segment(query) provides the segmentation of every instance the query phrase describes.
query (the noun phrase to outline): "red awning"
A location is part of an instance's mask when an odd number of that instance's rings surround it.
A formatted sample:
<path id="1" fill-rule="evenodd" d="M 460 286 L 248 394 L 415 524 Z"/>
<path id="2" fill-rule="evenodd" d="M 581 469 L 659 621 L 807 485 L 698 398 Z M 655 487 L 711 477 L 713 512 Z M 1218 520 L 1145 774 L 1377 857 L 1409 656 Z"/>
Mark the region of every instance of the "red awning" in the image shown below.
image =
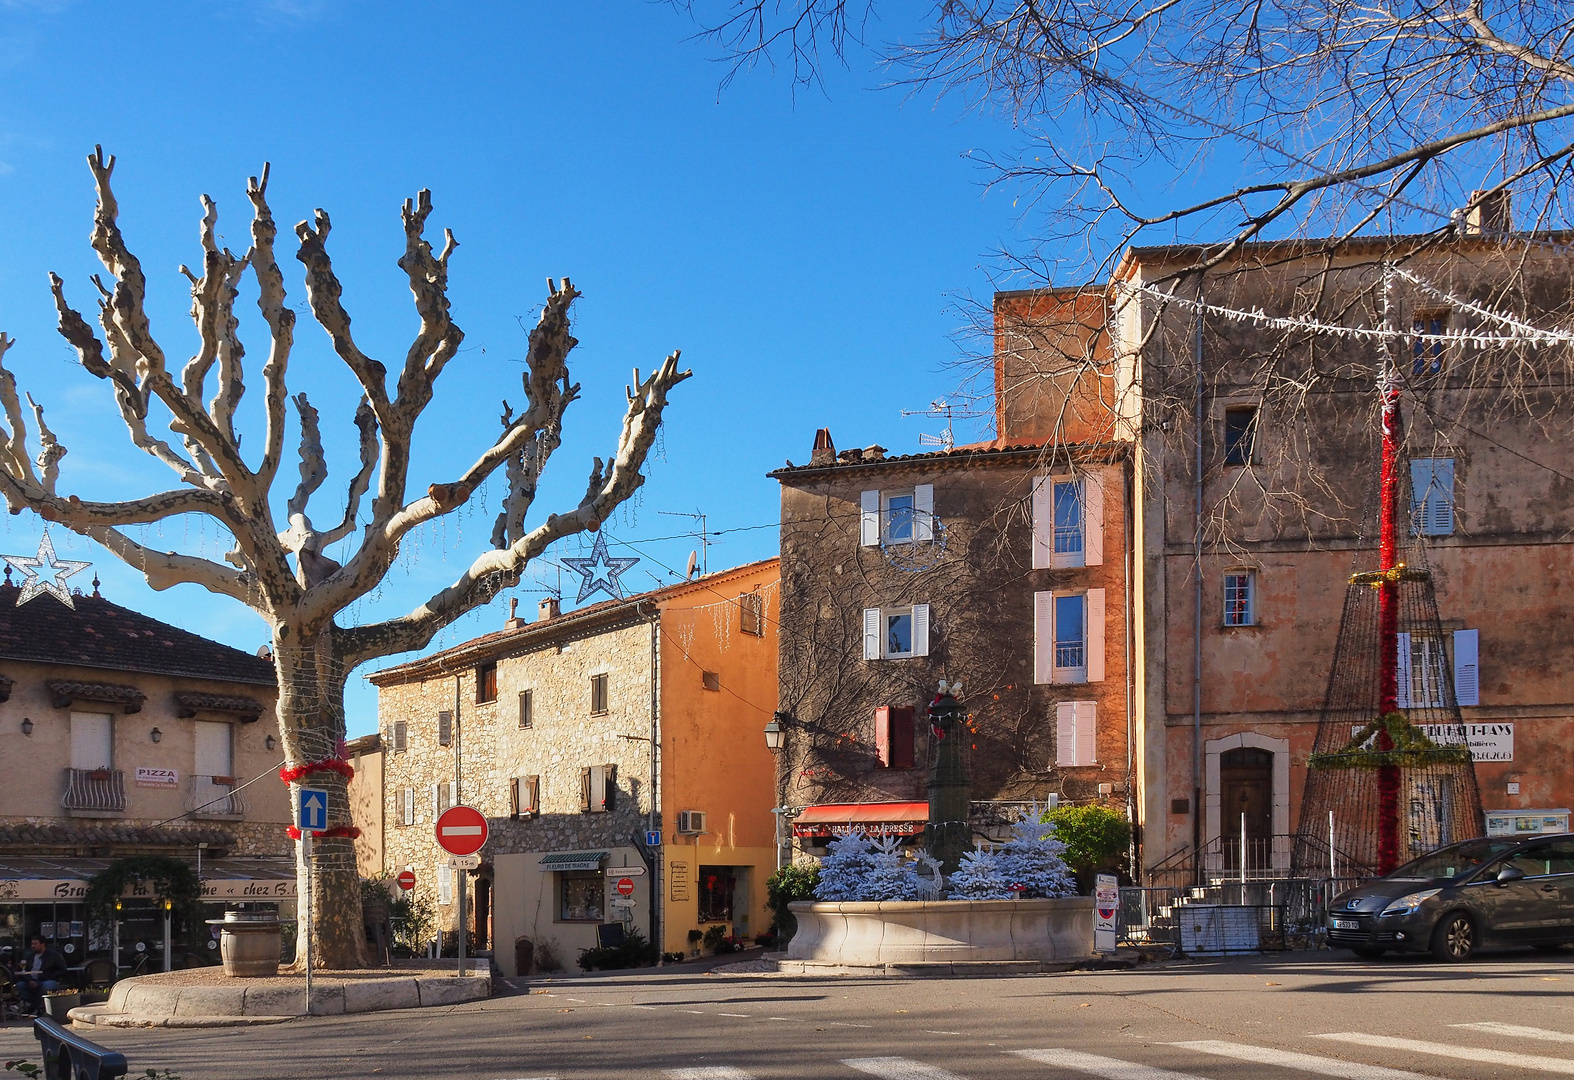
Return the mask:
<path id="1" fill-rule="evenodd" d="M 897 803 L 824 804 L 807 807 L 793 822 L 793 836 L 801 838 L 838 836 L 860 831 L 873 834 L 916 835 L 923 832 L 929 817 L 928 802 L 901 802 Z"/>

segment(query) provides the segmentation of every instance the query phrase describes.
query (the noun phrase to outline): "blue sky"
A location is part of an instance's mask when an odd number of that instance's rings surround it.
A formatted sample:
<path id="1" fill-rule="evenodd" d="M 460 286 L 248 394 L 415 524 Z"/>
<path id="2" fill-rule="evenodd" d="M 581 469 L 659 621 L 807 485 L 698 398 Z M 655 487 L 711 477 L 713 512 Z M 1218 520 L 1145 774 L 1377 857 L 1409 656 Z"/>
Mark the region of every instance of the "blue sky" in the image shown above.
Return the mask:
<path id="1" fill-rule="evenodd" d="M 693 527 L 660 511 L 703 511 L 713 531 L 775 523 L 779 490 L 764 472 L 807 457 L 815 428 L 829 426 L 841 447 L 876 442 L 905 453 L 937 422 L 899 416 L 952 389 L 958 299 L 990 294 L 989 252 L 1010 241 L 1018 223 L 1008 195 L 984 192 L 967 150 L 1009 143 L 1010 130 L 955 103 L 883 89 L 864 55 L 830 74 L 828 93 L 793 91 L 785 76 L 757 70 L 720 89 L 724 73 L 685 17 L 664 4 L 523 5 L 324 2 L 91 4 L 0 1 L 0 327 L 19 340 L 6 359 L 69 449 L 60 490 L 106 499 L 168 488 L 171 475 L 131 447 L 102 384 L 83 373 L 56 332 L 46 273 L 60 272 L 73 302 L 90 313 L 92 183 L 83 158 L 97 142 L 116 155 L 122 227 L 149 276 L 154 329 L 175 364 L 194 351 L 188 289 L 176 267 L 198 261 L 198 194 L 218 200 L 220 232 L 237 251 L 247 245 L 245 178 L 272 161 L 271 204 L 283 232 L 321 205 L 334 219 L 330 245 L 362 348 L 385 359 L 401 356 L 416 325 L 401 270 L 399 204 L 424 186 L 434 191 L 433 231 L 455 230 L 450 296 L 466 338 L 418 432 L 412 492 L 455 473 L 493 438 L 503 397 L 518 407 L 525 338 L 550 276 L 570 275 L 579 289 L 573 374 L 585 387 L 533 516 L 575 503 L 593 456 L 613 449 L 631 367 L 646 369 L 677 346 L 696 376 L 676 390 L 645 488 L 609 529 L 644 559 L 623 580 L 643 590 L 684 565 L 693 540 L 657 540 Z M 268 640 L 259 616 L 191 585 L 158 594 L 96 545 L 55 529 L 60 556 L 93 560 L 110 599 L 250 651 Z M 338 516 L 353 457 L 353 382 L 303 308 L 291 378 L 321 411 L 331 476 L 311 506 L 319 522 Z M 457 575 L 489 535 L 495 502 L 416 536 L 378 594 L 345 622 L 404 612 Z M 729 532 L 710 551 L 713 570 L 774 554 L 774 529 Z M 216 530 L 195 520 L 168 522 L 149 539 L 174 549 L 222 555 Z M 449 645 L 502 624 L 506 599 L 455 623 L 436 644 Z M 252 372 L 266 351 L 249 279 L 238 308 Z M 32 553 L 41 523 L 29 514 L 5 518 L 0 551 Z M 347 699 L 352 735 L 375 728 L 375 692 L 356 676 Z M 240 409 L 247 448 L 261 443 L 255 384 Z M 280 236 L 290 303 L 305 304 L 298 263 Z"/>

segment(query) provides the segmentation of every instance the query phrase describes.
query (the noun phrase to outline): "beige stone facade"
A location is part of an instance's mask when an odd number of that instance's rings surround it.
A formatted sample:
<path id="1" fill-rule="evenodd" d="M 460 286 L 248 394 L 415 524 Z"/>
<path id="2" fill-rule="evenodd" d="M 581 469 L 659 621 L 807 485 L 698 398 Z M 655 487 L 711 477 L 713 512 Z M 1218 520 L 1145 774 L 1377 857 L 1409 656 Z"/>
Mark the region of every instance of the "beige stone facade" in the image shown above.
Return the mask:
<path id="1" fill-rule="evenodd" d="M 379 734 L 374 733 L 348 741 L 346 749 L 355 772 L 348 786 L 348 796 L 352 804 L 351 817 L 360 830 L 354 844 L 358 871 L 363 878 L 376 878 L 385 872 L 385 819 L 382 806 L 384 753 Z"/>

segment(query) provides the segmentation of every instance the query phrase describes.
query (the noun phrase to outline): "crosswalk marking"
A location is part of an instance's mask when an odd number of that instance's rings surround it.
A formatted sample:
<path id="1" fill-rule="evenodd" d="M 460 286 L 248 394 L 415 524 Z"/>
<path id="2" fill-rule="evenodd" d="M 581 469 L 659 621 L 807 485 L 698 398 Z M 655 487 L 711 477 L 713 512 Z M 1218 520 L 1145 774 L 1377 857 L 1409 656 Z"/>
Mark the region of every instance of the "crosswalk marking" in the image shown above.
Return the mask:
<path id="1" fill-rule="evenodd" d="M 1203 1080 L 1193 1075 L 1072 1050 L 1055 1048 L 1011 1051 L 1010 1053 L 1041 1063 L 1092 1074 L 1110 1080 Z"/>
<path id="2" fill-rule="evenodd" d="M 935 1066 L 927 1065 L 901 1057 L 846 1058 L 840 1063 L 858 1071 L 887 1080 L 965 1080 L 956 1074 Z"/>
<path id="3" fill-rule="evenodd" d="M 1511 1066 L 1517 1068 L 1574 1075 L 1574 1060 L 1531 1055 L 1354 1032 L 1317 1034 L 1312 1037 L 1346 1042 L 1380 1048 L 1399 1050 L 1463 1060 Z"/>
<path id="4" fill-rule="evenodd" d="M 1559 1042 L 1574 1042 L 1574 1034 L 1532 1027 L 1489 1021 L 1449 1025 L 1453 1027 L 1477 1030 L 1495 1034 L 1542 1041 Z"/>
<path id="5" fill-rule="evenodd" d="M 1172 1043 L 1168 1045 L 1255 1063 L 1280 1066 L 1348 1080 L 1432 1080 L 1422 1074 L 1377 1066 L 1347 1062 L 1334 1059 L 1271 1048 L 1223 1041 L 1204 1040 Z"/>
<path id="6" fill-rule="evenodd" d="M 670 1080 L 753 1080 L 751 1074 L 731 1066 L 713 1066 L 709 1067 L 696 1067 L 664 1071 Z"/>

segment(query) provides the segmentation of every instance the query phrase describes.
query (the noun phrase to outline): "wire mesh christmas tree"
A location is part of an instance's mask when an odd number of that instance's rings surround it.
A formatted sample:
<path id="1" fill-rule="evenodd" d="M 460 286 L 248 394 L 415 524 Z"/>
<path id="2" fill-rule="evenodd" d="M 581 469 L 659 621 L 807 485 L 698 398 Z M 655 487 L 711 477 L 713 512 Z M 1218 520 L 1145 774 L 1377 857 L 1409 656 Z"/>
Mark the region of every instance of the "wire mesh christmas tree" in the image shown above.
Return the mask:
<path id="1" fill-rule="evenodd" d="M 1294 876 L 1319 877 L 1334 872 L 1354 876 L 1382 875 L 1435 847 L 1484 834 L 1484 825 L 1477 782 L 1447 658 L 1431 574 L 1398 560 L 1397 535 L 1400 452 L 1399 383 L 1391 374 L 1383 386 L 1379 569 L 1350 578 L 1323 708 L 1307 773 L 1292 864 Z"/>

